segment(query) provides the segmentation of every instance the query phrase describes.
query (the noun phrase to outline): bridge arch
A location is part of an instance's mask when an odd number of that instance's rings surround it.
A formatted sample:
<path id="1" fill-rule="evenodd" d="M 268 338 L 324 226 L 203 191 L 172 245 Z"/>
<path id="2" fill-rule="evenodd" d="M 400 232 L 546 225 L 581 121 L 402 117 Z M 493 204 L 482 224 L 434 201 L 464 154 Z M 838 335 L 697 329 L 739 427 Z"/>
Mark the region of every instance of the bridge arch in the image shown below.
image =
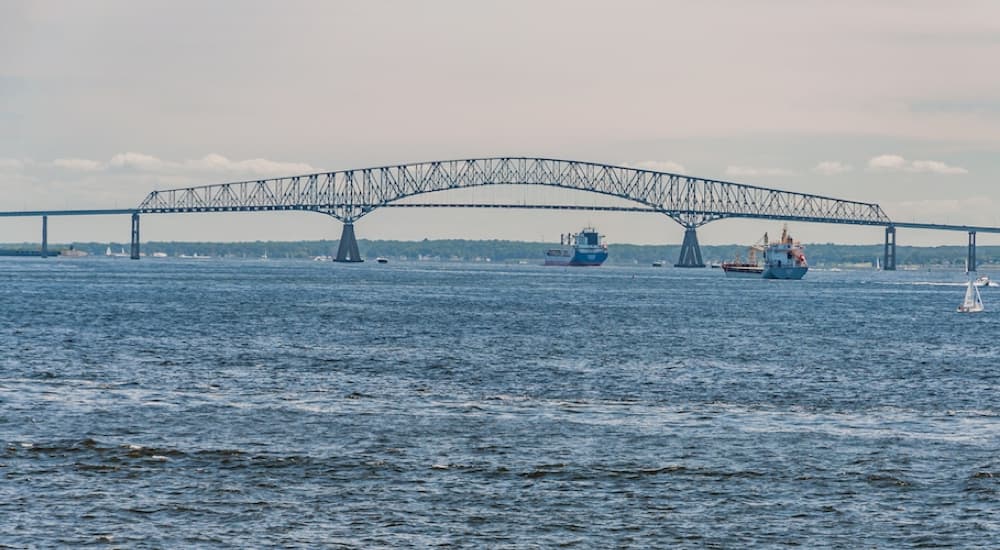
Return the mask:
<path id="1" fill-rule="evenodd" d="M 695 228 L 720 218 L 739 217 L 887 226 L 891 222 L 879 205 L 678 174 L 588 162 L 534 157 L 491 157 L 414 163 L 154 191 L 136 208 L 139 213 L 299 210 L 325 213 L 345 223 L 338 259 L 359 260 L 353 223 L 378 208 L 403 206 L 404 199 L 436 192 L 494 185 L 538 185 L 594 193 L 627 201 L 638 206 L 597 207 L 579 204 L 549 205 L 507 204 L 474 205 L 479 207 L 573 209 L 654 212 L 667 215 L 686 228 L 679 266 L 701 265 Z M 470 204 L 435 203 L 405 206 L 438 207 L 462 207 Z"/>

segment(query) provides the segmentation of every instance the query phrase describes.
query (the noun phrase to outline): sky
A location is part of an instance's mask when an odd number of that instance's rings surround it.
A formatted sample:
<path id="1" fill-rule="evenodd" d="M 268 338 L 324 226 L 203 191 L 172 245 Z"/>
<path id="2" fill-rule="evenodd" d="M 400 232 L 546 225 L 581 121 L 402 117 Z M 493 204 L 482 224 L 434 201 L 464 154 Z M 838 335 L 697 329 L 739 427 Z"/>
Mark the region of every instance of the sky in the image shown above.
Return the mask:
<path id="1" fill-rule="evenodd" d="M 614 1 L 256 1 L 8 1 L 0 2 L 0 210 L 133 208 L 152 190 L 411 162 L 489 156 L 540 156 L 641 167 L 880 204 L 894 220 L 1000 226 L 1000 3 L 993 1 Z M 596 225 L 611 243 L 678 244 L 684 229 L 662 214 L 438 209 L 382 209 L 357 222 L 359 239 L 467 238 L 551 241 L 586 224 Z M 341 223 L 316 213 L 144 215 L 143 241 L 227 241 L 337 239 Z M 128 241 L 128 217 L 65 218 L 49 219 L 49 241 Z M 780 221 L 723 220 L 698 229 L 703 244 L 745 243 L 780 229 Z M 789 228 L 802 242 L 881 243 L 883 229 L 802 223 Z M 0 242 L 39 241 L 38 219 L 0 218 Z M 899 245 L 965 244 L 964 233 L 899 230 Z M 1000 244 L 1000 236 L 980 234 L 979 244 Z"/>

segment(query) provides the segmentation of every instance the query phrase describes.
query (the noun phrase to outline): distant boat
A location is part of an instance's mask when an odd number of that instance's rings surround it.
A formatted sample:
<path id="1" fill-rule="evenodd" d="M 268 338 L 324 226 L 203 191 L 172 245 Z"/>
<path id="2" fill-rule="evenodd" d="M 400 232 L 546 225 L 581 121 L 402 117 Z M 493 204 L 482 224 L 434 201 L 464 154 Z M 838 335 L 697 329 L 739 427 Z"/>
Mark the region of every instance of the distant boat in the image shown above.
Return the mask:
<path id="1" fill-rule="evenodd" d="M 268 260 L 267 250 L 265 248 L 263 255 L 261 256 L 260 257 L 261 260 Z"/>
<path id="2" fill-rule="evenodd" d="M 388 263 L 388 259 L 380 256 L 376 258 L 376 262 L 380 264 L 384 264 Z"/>
<path id="3" fill-rule="evenodd" d="M 112 252 L 110 245 L 106 250 L 105 256 L 110 257 L 127 257 L 130 255 L 125 252 L 123 246 L 118 253 Z"/>
<path id="4" fill-rule="evenodd" d="M 979 277 L 975 280 L 973 284 L 978 287 L 995 287 L 1000 286 L 1000 284 L 995 281 L 991 281 L 989 277 L 985 275 Z"/>
<path id="5" fill-rule="evenodd" d="M 882 271 L 882 268 L 880 263 L 880 259 L 876 256 L 874 267 L 875 271 Z"/>
<path id="6" fill-rule="evenodd" d="M 72 245 L 68 249 L 64 249 L 60 251 L 59 255 L 66 257 L 84 257 L 88 255 L 88 253 L 84 251 L 77 249 Z"/>
<path id="7" fill-rule="evenodd" d="M 658 260 L 652 262 L 652 267 L 663 267 L 664 265 L 664 261 L 660 260 Z"/>
<path id="8" fill-rule="evenodd" d="M 154 252 L 151 257 L 158 258 L 163 258 L 168 257 L 168 254 L 164 252 Z"/>
<path id="9" fill-rule="evenodd" d="M 965 313 L 980 312 L 984 311 L 984 308 L 978 288 L 971 279 L 968 281 L 964 299 L 961 305 L 957 308 L 957 312 Z"/>

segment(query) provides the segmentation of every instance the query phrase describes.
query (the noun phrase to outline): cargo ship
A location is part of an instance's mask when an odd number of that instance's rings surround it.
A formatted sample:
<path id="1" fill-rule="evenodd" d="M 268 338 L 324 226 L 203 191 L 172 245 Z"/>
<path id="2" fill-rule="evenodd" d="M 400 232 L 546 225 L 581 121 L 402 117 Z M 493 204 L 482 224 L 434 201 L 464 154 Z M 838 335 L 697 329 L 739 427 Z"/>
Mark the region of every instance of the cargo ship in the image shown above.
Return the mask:
<path id="1" fill-rule="evenodd" d="M 545 260 L 544 265 L 551 266 L 599 266 L 608 258 L 608 250 L 603 238 L 594 228 L 585 228 L 578 233 L 560 235 L 560 246 L 547 249 L 545 253 Z"/>
<path id="2" fill-rule="evenodd" d="M 732 262 L 724 262 L 721 266 L 727 277 L 745 277 L 771 279 L 799 280 L 803 278 L 808 269 L 803 247 L 799 242 L 792 239 L 785 226 L 782 231 L 781 240 L 769 244 L 767 233 L 763 235 L 762 242 L 750 246 L 748 262 L 744 262 L 738 258 Z M 759 262 L 757 258 L 757 252 L 762 253 L 763 262 Z"/>

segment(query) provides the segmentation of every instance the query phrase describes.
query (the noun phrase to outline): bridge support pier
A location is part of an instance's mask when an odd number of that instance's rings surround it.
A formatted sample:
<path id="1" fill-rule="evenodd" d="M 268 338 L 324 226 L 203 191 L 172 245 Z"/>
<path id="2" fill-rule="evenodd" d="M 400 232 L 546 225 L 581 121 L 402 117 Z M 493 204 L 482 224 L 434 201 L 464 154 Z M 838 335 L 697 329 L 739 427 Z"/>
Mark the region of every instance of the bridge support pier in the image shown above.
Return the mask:
<path id="1" fill-rule="evenodd" d="M 674 267 L 697 268 L 701 268 L 705 267 L 700 250 L 695 226 L 685 226 L 685 232 L 678 261 Z"/>
<path id="2" fill-rule="evenodd" d="M 894 225 L 888 225 L 885 230 L 885 239 L 883 263 L 882 269 L 886 271 L 896 271 L 896 230 Z"/>
<path id="3" fill-rule="evenodd" d="M 967 271 L 968 272 L 976 272 L 977 268 L 976 257 L 976 232 L 971 230 L 968 234 L 969 239 L 968 242 Z"/>
<path id="4" fill-rule="evenodd" d="M 364 262 L 360 255 L 355 234 L 353 222 L 348 222 L 343 225 L 341 238 L 339 242 L 338 251 L 334 261 L 338 262 L 351 263 Z"/>
<path id="5" fill-rule="evenodd" d="M 135 260 L 140 260 L 140 246 L 139 241 L 140 237 L 139 214 L 137 213 L 132 213 L 131 234 L 130 259 Z"/>
<path id="6" fill-rule="evenodd" d="M 45 259 L 48 255 L 47 230 L 47 226 L 48 216 L 42 215 L 42 229 L 41 252 L 41 257 Z"/>

